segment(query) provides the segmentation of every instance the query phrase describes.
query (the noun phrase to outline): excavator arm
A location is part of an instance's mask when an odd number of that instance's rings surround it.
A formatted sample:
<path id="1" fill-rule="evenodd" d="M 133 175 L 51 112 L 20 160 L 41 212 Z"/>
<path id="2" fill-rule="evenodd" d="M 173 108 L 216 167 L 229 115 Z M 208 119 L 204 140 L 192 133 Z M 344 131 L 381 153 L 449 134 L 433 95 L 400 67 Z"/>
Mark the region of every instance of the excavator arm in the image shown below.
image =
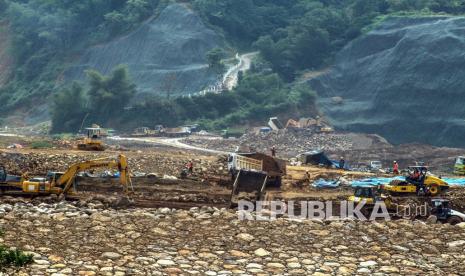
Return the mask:
<path id="1" fill-rule="evenodd" d="M 123 155 L 118 155 L 118 157 L 116 160 L 107 158 L 96 159 L 94 160 L 86 161 L 72 165 L 62 176 L 58 178 L 53 186 L 64 187 L 61 193 L 65 194 L 68 192 L 72 185 L 76 176 L 80 172 L 92 169 L 100 168 L 104 168 L 117 169 L 120 173 L 120 182 L 124 188 L 125 194 L 129 194 L 129 185 L 133 189 L 128 166 L 127 158 Z"/>

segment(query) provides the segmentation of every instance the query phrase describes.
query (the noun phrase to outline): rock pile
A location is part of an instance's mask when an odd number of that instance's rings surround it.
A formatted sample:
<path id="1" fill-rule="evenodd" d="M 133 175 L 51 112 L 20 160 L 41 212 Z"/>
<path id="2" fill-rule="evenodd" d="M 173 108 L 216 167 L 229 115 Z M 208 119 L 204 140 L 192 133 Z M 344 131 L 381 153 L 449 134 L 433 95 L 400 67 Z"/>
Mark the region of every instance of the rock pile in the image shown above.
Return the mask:
<path id="1" fill-rule="evenodd" d="M 155 173 L 161 176 L 166 175 L 178 176 L 182 168 L 186 165 L 189 160 L 193 160 L 195 174 L 200 175 L 207 172 L 210 174 L 221 174 L 226 172 L 225 166 L 224 162 L 219 161 L 216 157 L 204 157 L 196 155 L 179 152 L 171 153 L 146 150 L 147 151 L 123 152 L 128 158 L 130 169 L 135 173 Z M 102 153 L 88 152 L 74 152 L 64 153 L 63 151 L 35 152 L 4 152 L 0 153 L 0 162 L 7 170 L 8 174 L 20 175 L 26 172 L 30 175 L 44 175 L 49 171 L 64 171 L 71 165 L 79 162 L 106 157 L 115 158 L 119 153 L 115 152 L 106 152 Z"/>
<path id="2" fill-rule="evenodd" d="M 192 145 L 207 148 L 228 151 L 233 151 L 238 147 L 249 147 L 256 151 L 269 153 L 272 146 L 277 147 L 277 154 L 282 157 L 294 157 L 298 154 L 307 151 L 315 149 L 319 149 L 327 151 L 341 151 L 353 149 L 354 143 L 352 137 L 343 134 L 331 133 L 317 133 L 313 130 L 308 130 L 302 129 L 300 130 L 289 130 L 275 131 L 268 133 L 247 133 L 238 139 L 216 139 L 188 138 L 182 141 Z"/>
<path id="3" fill-rule="evenodd" d="M 302 275 L 347 275 L 354 274 L 369 275 L 375 273 L 411 275 L 415 274 L 456 275 L 462 273 L 465 259 L 465 232 L 462 227 L 438 224 L 430 225 L 420 221 L 399 220 L 387 222 L 333 221 L 324 222 L 315 220 L 296 221 L 283 218 L 272 221 L 239 221 L 236 213 L 230 210 L 207 207 L 187 210 L 174 210 L 169 208 L 122 210 L 103 209 L 99 206 L 89 205 L 82 207 L 67 203 L 43 204 L 37 205 L 19 203 L 15 204 L 0 204 L 0 224 L 5 233 L 0 243 L 24 249 L 34 254 L 34 263 L 18 271 L 6 270 L 7 275 L 174 275 L 221 275 L 244 274 L 264 275 L 277 274 Z"/>

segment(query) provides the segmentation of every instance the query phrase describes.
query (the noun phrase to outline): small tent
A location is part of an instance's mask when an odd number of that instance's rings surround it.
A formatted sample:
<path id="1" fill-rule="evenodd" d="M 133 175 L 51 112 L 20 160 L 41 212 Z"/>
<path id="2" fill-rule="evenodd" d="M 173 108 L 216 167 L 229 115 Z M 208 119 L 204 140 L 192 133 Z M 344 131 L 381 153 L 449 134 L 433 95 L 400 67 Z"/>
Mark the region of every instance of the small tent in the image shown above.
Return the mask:
<path id="1" fill-rule="evenodd" d="M 300 161 L 304 164 L 322 165 L 325 166 L 330 167 L 336 164 L 327 157 L 323 151 L 317 150 L 313 150 L 315 151 L 311 151 L 303 153 L 299 155 L 299 161 Z"/>

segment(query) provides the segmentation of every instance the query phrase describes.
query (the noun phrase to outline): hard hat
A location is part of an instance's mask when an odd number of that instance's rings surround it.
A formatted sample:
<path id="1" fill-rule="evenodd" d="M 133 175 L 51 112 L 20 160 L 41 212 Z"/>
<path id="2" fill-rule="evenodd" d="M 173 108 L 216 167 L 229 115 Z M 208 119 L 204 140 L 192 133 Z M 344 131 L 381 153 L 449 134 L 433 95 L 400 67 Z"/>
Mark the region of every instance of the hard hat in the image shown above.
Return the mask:
<path id="1" fill-rule="evenodd" d="M 394 161 L 392 162 L 396 163 L 398 162 Z"/>

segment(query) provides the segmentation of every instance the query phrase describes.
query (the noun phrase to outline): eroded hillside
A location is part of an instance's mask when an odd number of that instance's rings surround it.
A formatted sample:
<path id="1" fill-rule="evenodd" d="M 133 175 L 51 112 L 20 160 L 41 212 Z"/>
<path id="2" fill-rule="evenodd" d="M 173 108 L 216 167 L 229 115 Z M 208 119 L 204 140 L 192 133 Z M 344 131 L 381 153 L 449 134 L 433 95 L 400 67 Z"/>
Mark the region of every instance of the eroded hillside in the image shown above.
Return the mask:
<path id="1" fill-rule="evenodd" d="M 0 21 L 0 87 L 5 84 L 9 77 L 10 76 L 12 60 L 9 50 L 10 41 L 10 37 L 8 31 L 8 27 L 6 23 L 1 23 Z"/>
<path id="2" fill-rule="evenodd" d="M 465 17 L 429 17 L 407 18 L 395 17 L 385 21 L 369 33 L 346 46 L 337 56 L 334 68 L 330 72 L 311 81 L 312 86 L 317 90 L 321 108 L 332 120 L 337 127 L 347 130 L 378 133 L 396 143 L 419 141 L 440 145 L 463 146 L 463 138 L 465 134 L 465 110 L 463 106 L 465 99 L 463 88 L 465 84 Z M 334 97 L 342 97 L 342 104 L 339 99 Z"/>
<path id="3" fill-rule="evenodd" d="M 139 28 L 125 36 L 113 40 L 107 43 L 95 46 L 87 50 L 80 58 L 65 74 L 67 80 L 85 80 L 85 69 L 95 69 L 106 74 L 119 64 L 127 64 L 133 80 L 137 84 L 139 95 L 148 94 L 185 94 L 197 92 L 206 86 L 215 83 L 217 74 L 208 69 L 206 54 L 209 50 L 222 44 L 221 38 L 212 30 L 206 27 L 198 15 L 183 4 L 171 4 L 162 11 L 159 16 L 153 17 L 142 24 Z"/>

